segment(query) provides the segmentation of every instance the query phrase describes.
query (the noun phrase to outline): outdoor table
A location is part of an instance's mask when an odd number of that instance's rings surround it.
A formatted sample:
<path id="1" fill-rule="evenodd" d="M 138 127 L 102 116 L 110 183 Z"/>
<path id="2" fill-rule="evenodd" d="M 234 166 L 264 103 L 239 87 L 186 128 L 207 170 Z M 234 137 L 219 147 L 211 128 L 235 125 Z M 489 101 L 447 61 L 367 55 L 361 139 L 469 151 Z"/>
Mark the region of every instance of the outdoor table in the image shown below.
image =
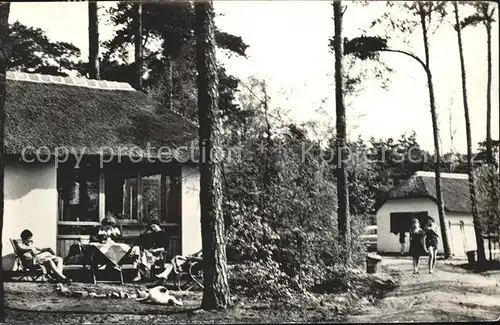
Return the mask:
<path id="1" fill-rule="evenodd" d="M 95 253 L 98 252 L 106 257 L 107 261 L 111 262 L 114 266 L 118 266 L 121 260 L 130 252 L 131 246 L 127 244 L 123 243 L 89 243 L 86 248 L 94 251 L 92 255 L 95 257 Z"/>
<path id="2" fill-rule="evenodd" d="M 83 249 L 85 257 L 85 261 L 90 265 L 93 279 L 94 283 L 97 282 L 95 278 L 95 272 L 103 265 L 112 266 L 116 270 L 120 272 L 120 282 L 123 283 L 122 268 L 120 264 L 123 259 L 128 255 L 131 250 L 132 246 L 122 243 L 88 243 L 90 244 L 83 245 Z"/>

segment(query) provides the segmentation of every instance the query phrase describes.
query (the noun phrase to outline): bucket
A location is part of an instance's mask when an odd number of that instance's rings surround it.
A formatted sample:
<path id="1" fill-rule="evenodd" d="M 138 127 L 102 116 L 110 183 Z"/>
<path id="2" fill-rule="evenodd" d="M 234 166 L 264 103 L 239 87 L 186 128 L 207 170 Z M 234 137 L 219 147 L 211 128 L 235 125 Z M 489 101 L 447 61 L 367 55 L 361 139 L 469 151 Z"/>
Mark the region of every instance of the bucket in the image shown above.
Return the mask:
<path id="1" fill-rule="evenodd" d="M 378 271 L 378 267 L 382 259 L 381 256 L 374 254 L 368 254 L 366 258 L 366 272 L 369 273 L 377 273 Z"/>
<path id="2" fill-rule="evenodd" d="M 476 251 L 467 251 L 466 253 L 467 255 L 468 263 L 473 265 L 474 263 L 475 265 L 476 256 L 475 258 Z"/>

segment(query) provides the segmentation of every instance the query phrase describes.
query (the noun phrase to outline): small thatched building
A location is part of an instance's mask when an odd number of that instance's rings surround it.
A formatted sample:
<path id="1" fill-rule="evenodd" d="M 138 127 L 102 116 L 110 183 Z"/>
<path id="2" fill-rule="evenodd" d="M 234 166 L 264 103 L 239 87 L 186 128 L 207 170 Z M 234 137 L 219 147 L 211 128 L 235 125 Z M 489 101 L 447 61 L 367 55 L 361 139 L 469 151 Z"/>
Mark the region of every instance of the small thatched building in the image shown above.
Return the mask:
<path id="1" fill-rule="evenodd" d="M 97 226 L 107 213 L 113 213 L 121 225 L 125 236 L 133 236 L 143 231 L 146 224 L 153 219 L 159 221 L 170 237 L 170 254 L 189 254 L 201 250 L 199 198 L 199 173 L 196 163 L 196 125 L 179 115 L 162 109 L 145 94 L 124 83 L 9 72 L 7 76 L 7 97 L 5 107 L 5 150 L 7 154 L 4 189 L 5 197 L 2 258 L 4 270 L 13 267 L 13 252 L 8 238 L 18 238 L 22 229 L 31 229 L 37 244 L 43 247 L 50 247 L 62 257 L 66 256 L 69 245 L 88 234 L 90 228 Z"/>
<path id="2" fill-rule="evenodd" d="M 378 209 L 376 214 L 378 230 L 378 251 L 382 253 L 400 253 L 399 232 L 406 232 L 406 243 L 405 251 L 408 252 L 409 246 L 409 230 L 411 226 L 412 218 L 417 217 L 422 225 L 426 224 L 429 216 L 433 216 L 439 226 L 438 208 L 436 202 L 435 174 L 431 172 L 418 172 L 411 177 L 404 181 L 388 192 Z M 442 173 L 441 184 L 446 218 L 450 231 L 452 247 L 452 253 L 457 256 L 463 256 L 467 251 L 476 249 L 476 242 L 470 201 L 468 179 L 467 174 L 454 174 Z M 443 252 L 442 240 L 440 240 L 438 252 Z"/>

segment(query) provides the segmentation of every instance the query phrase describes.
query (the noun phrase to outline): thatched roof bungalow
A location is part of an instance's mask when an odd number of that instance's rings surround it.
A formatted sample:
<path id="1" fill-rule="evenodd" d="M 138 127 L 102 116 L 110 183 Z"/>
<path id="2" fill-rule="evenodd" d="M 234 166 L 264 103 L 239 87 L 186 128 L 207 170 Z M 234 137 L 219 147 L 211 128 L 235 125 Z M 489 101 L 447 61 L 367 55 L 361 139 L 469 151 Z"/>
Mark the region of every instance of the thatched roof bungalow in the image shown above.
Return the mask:
<path id="1" fill-rule="evenodd" d="M 79 78 L 66 78 L 35 74 L 9 72 L 7 76 L 7 89 L 5 139 L 5 149 L 8 154 L 16 155 L 38 148 L 48 148 L 53 155 L 56 148 L 67 148 L 86 155 L 95 155 L 106 154 L 147 157 L 146 146 L 151 145 L 151 153 L 155 156 L 159 148 L 163 148 L 164 154 L 169 150 L 191 145 L 197 137 L 196 125 L 176 113 L 162 110 L 162 115 L 158 114 L 161 108 L 145 94 L 134 89 L 129 84 Z"/>
<path id="2" fill-rule="evenodd" d="M 170 254 L 189 254 L 201 249 L 199 225 L 199 175 L 197 167 L 197 128 L 194 123 L 173 112 L 164 111 L 144 93 L 137 91 L 125 83 L 10 72 L 7 75 L 7 96 L 5 106 L 5 151 L 7 155 L 5 170 L 5 211 L 3 235 L 3 265 L 8 269 L 12 259 L 6 257 L 13 253 L 8 238 L 17 238 L 23 229 L 29 229 L 34 233 L 36 242 L 41 246 L 50 247 L 64 258 L 69 244 L 85 235 L 103 219 L 106 214 L 112 213 L 123 227 L 125 236 L 133 236 L 141 232 L 149 221 L 157 220 L 171 237 Z"/>
<path id="3" fill-rule="evenodd" d="M 417 172 L 413 176 L 399 184 L 387 193 L 377 210 L 378 242 L 378 251 L 386 253 L 400 253 L 401 247 L 399 240 L 399 233 L 406 233 L 404 252 L 408 252 L 409 246 L 409 230 L 411 226 L 411 220 L 415 218 L 419 219 L 421 224 L 426 225 L 429 216 L 433 217 L 439 226 L 439 220 L 437 207 L 435 175 L 433 172 Z M 442 173 L 441 184 L 447 224 L 450 230 L 452 246 L 452 250 L 455 255 L 465 255 L 466 251 L 476 249 L 475 237 L 471 209 L 468 178 L 466 174 L 456 174 Z M 440 240 L 438 252 L 444 251 Z"/>
<path id="4" fill-rule="evenodd" d="M 469 191 L 469 185 L 467 175 L 463 174 L 452 174 L 444 173 L 441 183 L 441 187 L 446 211 L 451 212 L 462 212 L 466 213 L 471 211 Z M 417 173 L 389 191 L 384 200 L 393 200 L 415 198 L 426 198 L 436 202 L 436 186 L 434 173 L 430 172 L 417 172 Z"/>

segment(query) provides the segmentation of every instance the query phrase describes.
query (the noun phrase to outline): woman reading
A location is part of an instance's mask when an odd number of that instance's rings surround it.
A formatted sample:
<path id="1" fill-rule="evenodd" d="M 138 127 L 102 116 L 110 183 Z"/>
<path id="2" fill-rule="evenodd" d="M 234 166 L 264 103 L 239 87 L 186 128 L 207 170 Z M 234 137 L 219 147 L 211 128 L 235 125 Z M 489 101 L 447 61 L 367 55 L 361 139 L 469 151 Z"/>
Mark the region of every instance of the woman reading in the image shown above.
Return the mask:
<path id="1" fill-rule="evenodd" d="M 63 259 L 55 255 L 51 248 L 37 248 L 34 244 L 33 239 L 33 235 L 31 231 L 26 229 L 21 232 L 21 241 L 17 243 L 20 253 L 27 257 L 32 258 L 35 264 L 39 264 L 45 266 L 48 272 L 53 278 L 62 282 L 70 282 L 72 281 L 63 274 Z"/>

